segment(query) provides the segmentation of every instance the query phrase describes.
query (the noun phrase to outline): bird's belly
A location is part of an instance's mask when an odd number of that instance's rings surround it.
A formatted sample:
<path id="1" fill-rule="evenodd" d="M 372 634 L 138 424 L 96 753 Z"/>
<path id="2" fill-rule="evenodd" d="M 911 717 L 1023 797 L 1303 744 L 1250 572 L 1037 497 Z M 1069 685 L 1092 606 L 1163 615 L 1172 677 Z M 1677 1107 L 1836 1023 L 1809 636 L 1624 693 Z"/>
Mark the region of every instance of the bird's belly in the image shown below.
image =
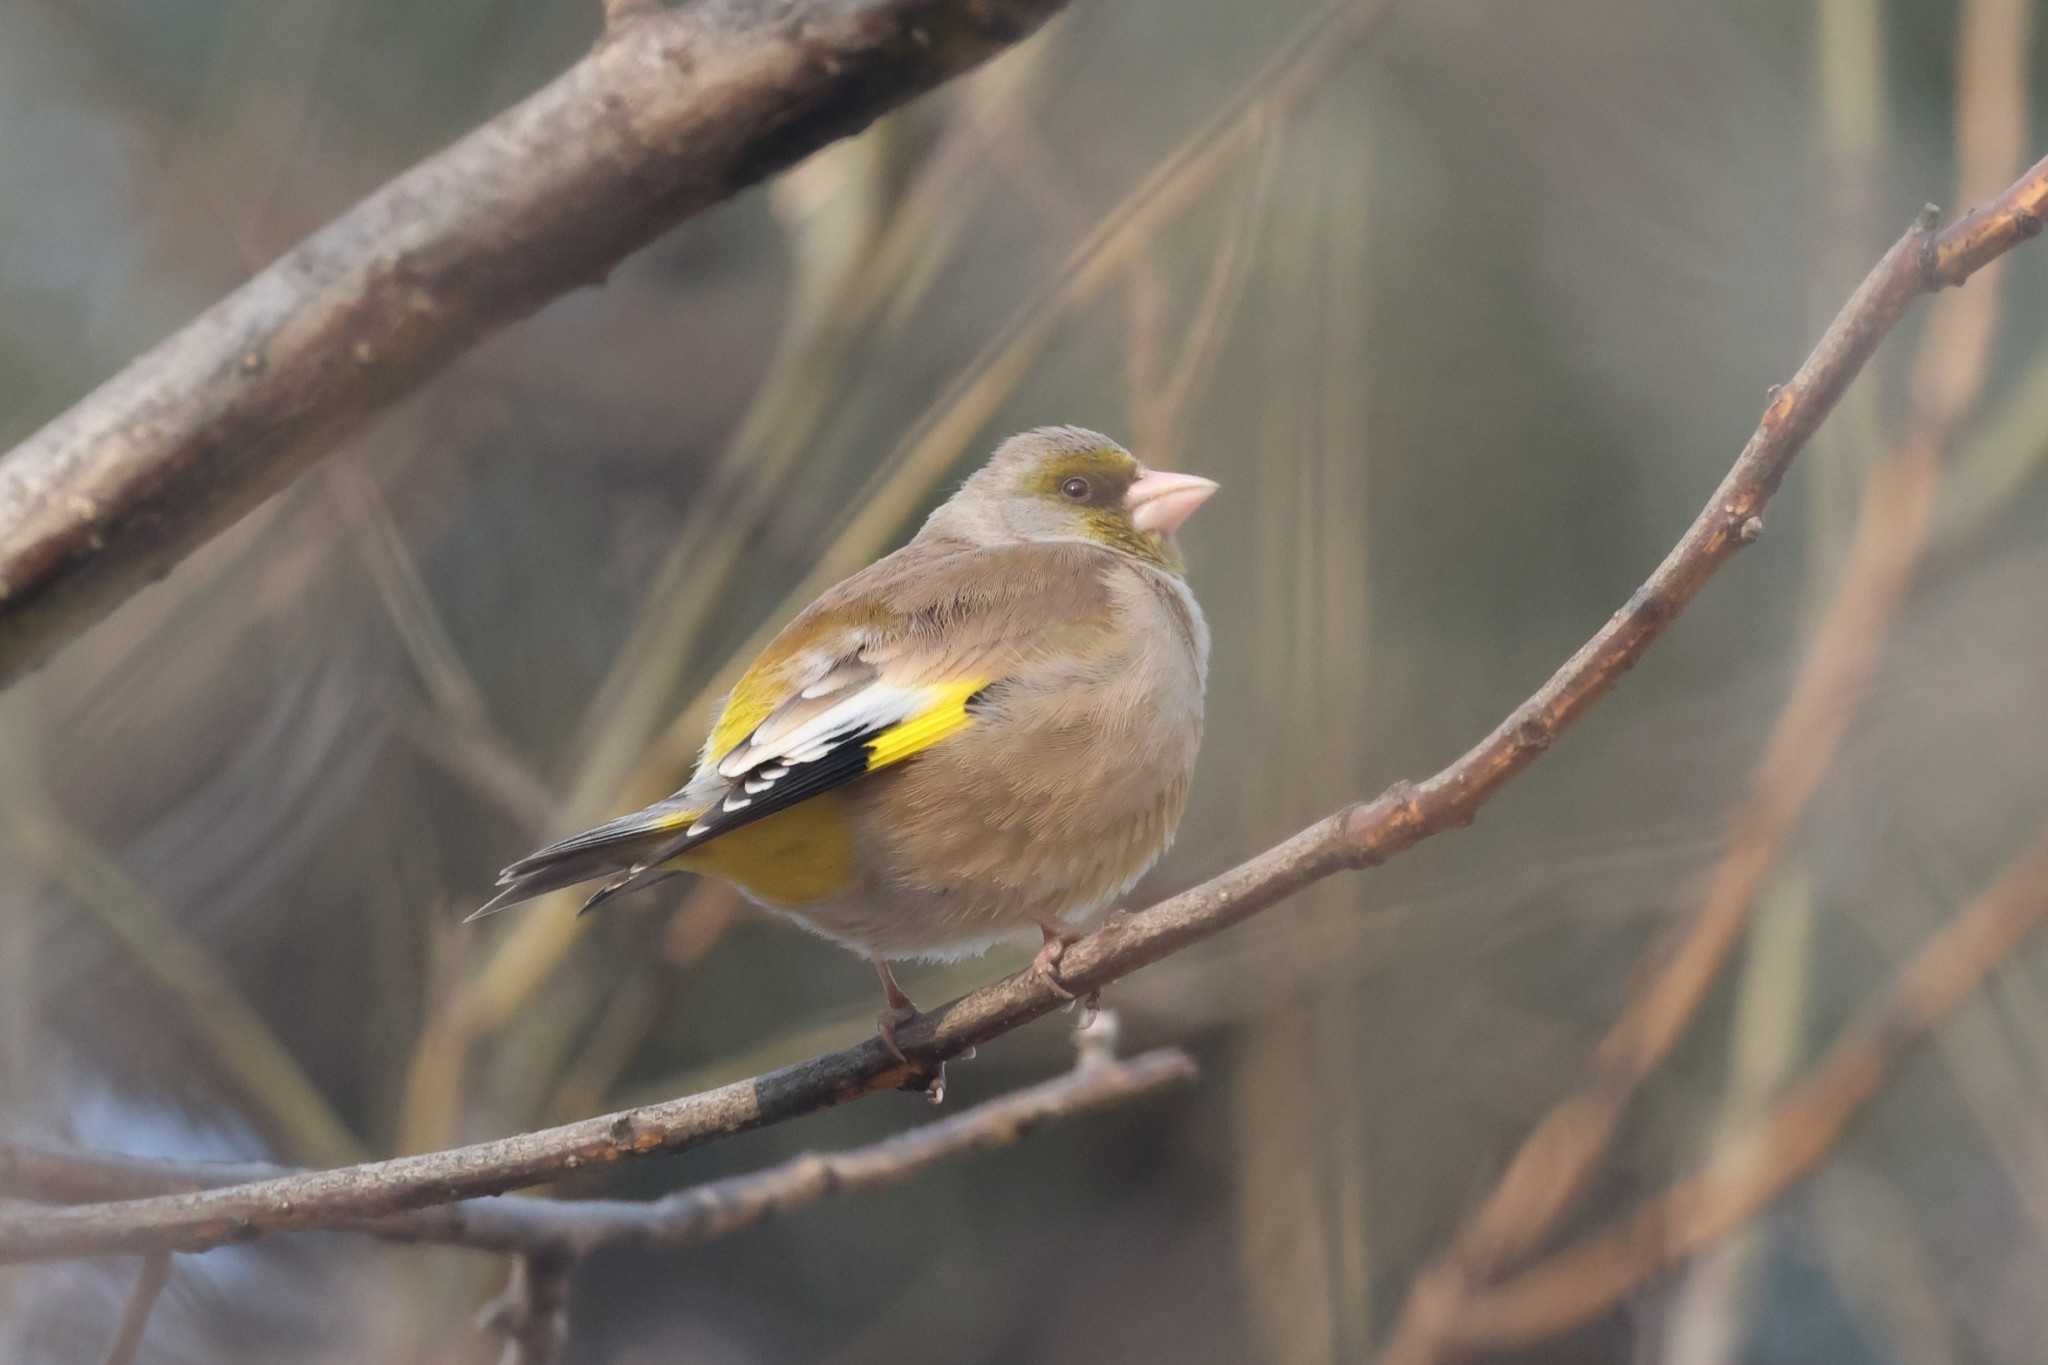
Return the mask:
<path id="1" fill-rule="evenodd" d="M 1170 746 L 1142 733 L 1108 738 L 1092 719 L 1064 731 L 1033 727 L 979 726 L 897 770 L 875 776 L 857 798 L 856 819 L 863 825 L 866 900 L 860 933 L 886 955 L 956 956 L 1049 921 L 1083 922 L 1127 890 L 1167 849 L 1185 806 L 1194 753 L 1187 726 L 1170 729 Z"/>
<path id="2" fill-rule="evenodd" d="M 1006 938 L 1036 938 L 1039 925 L 1055 922 L 1083 928 L 1138 879 L 1167 847 L 1185 797 L 1185 786 L 1158 793 L 1148 809 L 1094 826 L 1085 853 L 1059 833 L 1059 817 L 1008 827 L 951 815 L 921 824 L 913 837 L 876 843 L 880 855 L 867 860 L 855 892 L 805 905 L 773 905 L 826 936 L 864 952 L 889 958 L 949 959 L 972 955 Z"/>

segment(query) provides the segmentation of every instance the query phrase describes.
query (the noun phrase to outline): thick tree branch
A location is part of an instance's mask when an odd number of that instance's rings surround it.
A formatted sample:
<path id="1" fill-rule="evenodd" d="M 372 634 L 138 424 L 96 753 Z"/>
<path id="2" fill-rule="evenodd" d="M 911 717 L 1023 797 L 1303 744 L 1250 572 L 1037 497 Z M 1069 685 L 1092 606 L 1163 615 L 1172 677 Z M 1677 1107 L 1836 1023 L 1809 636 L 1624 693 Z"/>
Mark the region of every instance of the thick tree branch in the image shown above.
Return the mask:
<path id="1" fill-rule="evenodd" d="M 600 280 L 615 263 L 665 230 L 1025 37 L 1064 0 L 705 0 L 673 11 L 613 5 L 604 41 L 547 87 L 376 191 L 0 459 L 0 686 L 12 680 L 284 484 L 368 418 L 490 333 L 572 288 Z"/>
<path id="2" fill-rule="evenodd" d="M 1373 801 L 1344 808 L 1228 872 L 1142 912 L 1119 916 L 1067 949 L 1060 968 L 1068 986 L 1085 994 L 1245 919 L 1340 868 L 1373 866 L 1434 834 L 1471 823 L 1482 805 L 1545 751 L 1640 659 L 1719 567 L 1762 531 L 1761 513 L 1799 450 L 1918 294 L 1954 283 L 2038 230 L 2048 198 L 2048 160 L 2043 160 L 1991 206 L 1938 233 L 1930 211 L 1899 240 L 1864 280 L 1799 370 L 1770 400 L 1761 423 L 1703 510 L 1647 581 L 1560 669 L 1475 747 L 1424 783 L 1398 783 Z M 898 1033 L 911 1063 L 897 1062 L 878 1040 L 693 1096 L 462 1148 L 219 1190 L 0 1218 L 0 1263 L 157 1248 L 195 1250 L 275 1230 L 323 1226 L 519 1188 L 587 1166 L 694 1146 L 721 1136 L 786 1120 L 884 1088 L 926 1085 L 940 1062 L 1060 1007 L 1050 985 L 1027 970 L 942 1006 Z"/>
<path id="3" fill-rule="evenodd" d="M 1087 1045 L 1075 1070 L 867 1146 L 841 1153 L 806 1153 L 776 1166 L 686 1189 L 652 1201 L 556 1200 L 521 1196 L 435 1207 L 338 1225 L 393 1240 L 578 1259 L 610 1246 L 675 1248 L 707 1242 L 824 1198 L 897 1183 L 954 1156 L 1007 1146 L 1044 1123 L 1094 1114 L 1193 1080 L 1196 1064 L 1179 1049 L 1158 1049 L 1123 1062 Z M 308 1173 L 254 1163 L 179 1163 L 0 1143 L 0 1196 L 51 1202 L 128 1200 L 263 1181 L 305 1180 Z"/>

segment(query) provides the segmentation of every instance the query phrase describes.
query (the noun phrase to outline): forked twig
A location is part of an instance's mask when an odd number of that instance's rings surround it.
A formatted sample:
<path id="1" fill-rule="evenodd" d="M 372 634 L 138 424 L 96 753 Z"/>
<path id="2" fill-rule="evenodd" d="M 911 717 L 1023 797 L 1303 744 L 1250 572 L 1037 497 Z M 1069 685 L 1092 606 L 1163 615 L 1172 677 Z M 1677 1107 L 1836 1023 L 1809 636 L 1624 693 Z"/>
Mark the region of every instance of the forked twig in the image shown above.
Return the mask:
<path id="1" fill-rule="evenodd" d="M 601 1249 L 619 1246 L 676 1248 L 708 1242 L 824 1198 L 892 1185 L 955 1156 L 1007 1146 L 1042 1124 L 1098 1113 L 1188 1082 L 1196 1075 L 1194 1062 L 1178 1049 L 1161 1049 L 1123 1061 L 1084 1051 L 1081 1065 L 1063 1074 L 852 1151 L 803 1154 L 773 1167 L 691 1187 L 652 1201 L 561 1200 L 516 1196 L 327 1223 L 397 1241 L 579 1259 Z M 337 1173 L 310 1173 L 263 1165 L 163 1162 L 93 1153 L 0 1143 L 0 1195 L 49 1201 L 157 1201 L 181 1191 L 229 1193 L 254 1181 L 275 1189 L 302 1188 Z M 87 1204 L 80 1208 L 121 1209 L 118 1202 Z"/>

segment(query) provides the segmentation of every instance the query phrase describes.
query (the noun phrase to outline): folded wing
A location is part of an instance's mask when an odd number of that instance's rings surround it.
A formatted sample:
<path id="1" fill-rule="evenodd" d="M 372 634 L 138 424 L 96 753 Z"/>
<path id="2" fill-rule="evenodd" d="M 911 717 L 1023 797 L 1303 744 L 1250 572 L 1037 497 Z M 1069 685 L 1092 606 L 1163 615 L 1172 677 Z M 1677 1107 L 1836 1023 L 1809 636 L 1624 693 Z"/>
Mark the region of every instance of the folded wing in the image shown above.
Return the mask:
<path id="1" fill-rule="evenodd" d="M 844 680 L 826 692 L 807 686 L 776 710 L 715 766 L 723 786 L 704 802 L 701 780 L 683 793 L 550 846 L 512 864 L 500 874 L 498 894 L 470 918 L 491 914 L 542 893 L 626 867 L 586 901 L 585 911 L 609 898 L 671 875 L 668 864 L 721 835 L 910 757 L 972 724 L 971 702 L 991 681 L 980 677 L 910 684 L 892 682 L 871 667 L 845 659 L 827 674 Z M 865 669 L 866 681 L 848 680 L 851 673 Z"/>

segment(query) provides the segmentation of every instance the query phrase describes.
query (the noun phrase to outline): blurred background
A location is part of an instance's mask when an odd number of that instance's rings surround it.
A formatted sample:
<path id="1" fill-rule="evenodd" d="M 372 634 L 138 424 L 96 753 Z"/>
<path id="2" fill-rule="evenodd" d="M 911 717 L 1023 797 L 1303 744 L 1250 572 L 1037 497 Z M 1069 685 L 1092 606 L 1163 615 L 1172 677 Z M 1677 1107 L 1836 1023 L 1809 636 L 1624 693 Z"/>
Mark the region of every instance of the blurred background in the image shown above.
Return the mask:
<path id="1" fill-rule="evenodd" d="M 1043 422 L 1082 422 L 1225 485 L 1184 539 L 1217 642 L 1204 758 L 1182 837 L 1136 904 L 1211 876 L 1349 799 L 1437 769 L 1483 733 L 1619 606 L 1684 528 L 1851 285 L 1928 199 L 1953 207 L 1994 193 L 2042 152 L 2045 23 L 2030 0 L 1408 1 L 1085 0 L 1017 51 L 700 219 L 485 345 L 0 700 L 0 1135 L 160 1155 L 335 1163 L 495 1136 L 737 1078 L 871 1033 L 875 983 L 857 958 L 687 882 L 578 922 L 560 901 L 461 927 L 509 857 L 676 786 L 732 668 L 814 591 L 900 542 L 1003 434 Z M 1180 1042 L 1204 1064 L 1198 1086 L 679 1254 L 598 1256 L 577 1275 L 571 1359 L 640 1362 L 1340 1361 L 1370 1357 L 1408 1290 L 1546 1108 L 1578 1082 L 1647 945 L 1684 920 L 1830 606 L 1874 545 L 1911 569 L 1846 736 L 1769 877 L 1728 975 L 1637 1105 L 1572 1229 L 1601 1226 L 1726 1142 L 2048 818 L 2047 258 L 2033 246 L 1902 327 L 1793 473 L 1764 533 L 1591 719 L 1466 830 L 1314 891 L 1111 989 L 1128 1048 Z M 358 196 L 548 80 L 594 40 L 599 6 L 476 0 L 14 0 L 0 9 L 0 445 L 19 440 Z M 1489 1359 L 2037 1362 L 2048 1326 L 2048 944 L 2028 944 L 1915 1055 L 1821 1173 L 1716 1250 L 1579 1332 Z M 145 1361 L 483 1361 L 498 1349 L 471 1319 L 504 1278 L 501 1259 L 333 1236 L 291 1237 L 180 1260 L 141 1355 Z M 133 1259 L 0 1274 L 0 1358 L 99 1360 L 135 1272 Z M 569 1190 L 639 1197 L 927 1121 L 916 1096 L 884 1096 Z M 1053 1016 L 951 1068 L 950 1110 L 1066 1067 L 1074 1016 Z M 1872 520 L 1868 478 L 1912 441 L 1939 452 L 1940 480 L 1922 522 Z M 903 978 L 932 1004 L 1022 964 L 1002 953 Z"/>

